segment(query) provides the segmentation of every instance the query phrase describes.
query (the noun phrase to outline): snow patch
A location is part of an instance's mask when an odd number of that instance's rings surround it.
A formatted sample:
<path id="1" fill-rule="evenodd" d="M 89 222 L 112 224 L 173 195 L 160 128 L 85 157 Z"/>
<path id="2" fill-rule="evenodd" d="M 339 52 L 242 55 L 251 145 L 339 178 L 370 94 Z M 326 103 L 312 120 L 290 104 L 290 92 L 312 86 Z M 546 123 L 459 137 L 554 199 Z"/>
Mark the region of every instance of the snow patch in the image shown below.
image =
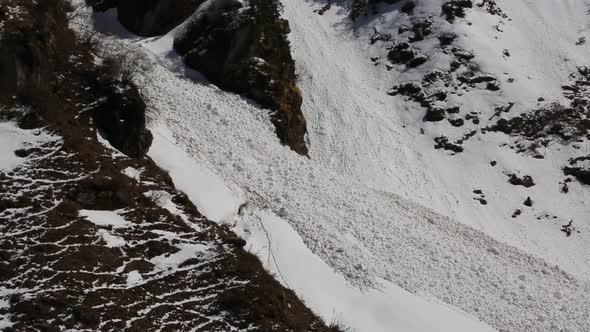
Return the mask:
<path id="1" fill-rule="evenodd" d="M 18 157 L 15 153 L 16 150 L 24 148 L 31 148 L 39 145 L 44 142 L 47 142 L 55 138 L 40 130 L 26 130 L 19 128 L 17 124 L 13 122 L 0 122 L 0 170 L 8 172 L 25 162 L 27 159 Z"/>
<path id="2" fill-rule="evenodd" d="M 125 220 L 119 213 L 124 212 L 123 210 L 114 211 L 98 210 L 78 210 L 79 216 L 84 217 L 84 218 L 98 226 L 111 226 L 114 228 L 121 228 L 128 227 L 132 225 L 129 221 Z"/>

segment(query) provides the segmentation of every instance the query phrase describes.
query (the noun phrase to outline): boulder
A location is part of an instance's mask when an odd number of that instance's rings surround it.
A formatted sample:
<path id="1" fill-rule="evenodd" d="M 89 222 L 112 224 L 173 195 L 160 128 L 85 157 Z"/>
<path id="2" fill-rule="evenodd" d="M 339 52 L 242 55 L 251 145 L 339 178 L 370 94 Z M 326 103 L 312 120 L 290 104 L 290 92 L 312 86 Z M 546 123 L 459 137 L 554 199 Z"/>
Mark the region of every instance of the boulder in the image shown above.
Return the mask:
<path id="1" fill-rule="evenodd" d="M 580 157 L 570 160 L 568 166 L 564 167 L 563 171 L 565 175 L 573 176 L 580 182 L 587 185 L 590 185 L 590 156 L 586 156 L 584 157 Z"/>

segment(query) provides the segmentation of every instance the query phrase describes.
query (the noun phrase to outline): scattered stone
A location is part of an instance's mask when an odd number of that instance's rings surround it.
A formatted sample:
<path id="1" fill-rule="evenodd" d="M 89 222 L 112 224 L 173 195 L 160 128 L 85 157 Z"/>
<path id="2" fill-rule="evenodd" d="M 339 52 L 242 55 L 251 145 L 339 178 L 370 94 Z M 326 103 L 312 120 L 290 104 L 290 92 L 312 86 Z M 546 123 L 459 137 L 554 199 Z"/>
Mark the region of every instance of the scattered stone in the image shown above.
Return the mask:
<path id="1" fill-rule="evenodd" d="M 455 107 L 446 108 L 445 111 L 446 113 L 451 114 L 458 114 L 460 111 L 460 107 L 458 106 L 453 106 Z"/>
<path id="2" fill-rule="evenodd" d="M 509 174 L 509 183 L 516 186 L 523 186 L 527 188 L 529 188 L 535 185 L 535 184 L 531 176 L 527 175 L 526 174 L 523 178 L 519 177 L 515 174 Z"/>
<path id="3" fill-rule="evenodd" d="M 439 108 L 430 108 L 426 113 L 425 118 L 424 116 L 424 121 L 432 122 L 436 122 L 441 121 L 445 119 L 445 112 L 443 109 Z"/>
<path id="4" fill-rule="evenodd" d="M 561 232 L 564 232 L 566 235 L 566 237 L 570 237 L 572 233 L 572 226 L 573 220 L 570 220 L 568 224 L 562 226 Z"/>
<path id="5" fill-rule="evenodd" d="M 441 137 L 436 137 L 434 140 L 436 144 L 435 145 L 435 149 L 442 149 L 450 151 L 457 153 L 460 153 L 464 151 L 464 149 L 461 145 L 457 144 L 451 143 L 448 138 L 444 136 L 439 136 Z"/>
<path id="6" fill-rule="evenodd" d="M 407 67 L 411 68 L 415 68 L 419 66 L 420 66 L 428 61 L 428 57 L 424 55 L 418 55 L 412 59 L 407 65 Z"/>
<path id="7" fill-rule="evenodd" d="M 448 46 L 450 45 L 456 40 L 457 36 L 456 34 L 452 33 L 445 33 L 439 36 L 438 37 L 439 41 L 441 46 Z"/>
<path id="8" fill-rule="evenodd" d="M 512 215 L 512 218 L 516 218 L 522 214 L 522 211 L 520 209 L 516 209 Z"/>
<path id="9" fill-rule="evenodd" d="M 464 124 L 464 120 L 462 118 L 459 118 L 455 119 L 449 119 L 449 123 L 450 122 L 452 126 L 457 127 L 462 127 Z"/>
<path id="10" fill-rule="evenodd" d="M 528 207 L 532 207 L 533 206 L 533 202 L 531 198 L 529 197 L 527 197 L 527 198 L 523 204 Z"/>
<path id="11" fill-rule="evenodd" d="M 401 64 L 399 63 L 405 64 L 411 61 L 416 56 L 415 52 L 411 47 L 409 43 L 404 42 L 396 45 L 390 50 L 387 56 L 390 62 L 397 64 Z"/>
<path id="12" fill-rule="evenodd" d="M 590 154 L 589 156 L 585 156 L 572 159 L 569 162 L 569 166 L 564 167 L 563 171 L 565 175 L 573 176 L 580 182 L 587 185 L 590 185 Z"/>

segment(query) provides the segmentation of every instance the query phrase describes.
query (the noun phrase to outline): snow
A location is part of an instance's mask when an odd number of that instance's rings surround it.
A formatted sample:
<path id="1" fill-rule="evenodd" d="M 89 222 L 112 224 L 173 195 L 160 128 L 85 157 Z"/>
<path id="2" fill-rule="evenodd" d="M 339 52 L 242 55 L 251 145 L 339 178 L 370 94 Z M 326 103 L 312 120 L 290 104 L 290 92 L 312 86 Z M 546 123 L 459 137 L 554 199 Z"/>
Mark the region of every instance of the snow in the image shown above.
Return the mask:
<path id="1" fill-rule="evenodd" d="M 211 256 L 211 250 L 210 246 L 201 244 L 185 243 L 181 243 L 176 246 L 181 250 L 175 253 L 170 255 L 166 254 L 154 257 L 149 261 L 155 265 L 155 270 L 165 271 L 170 270 L 174 270 L 178 269 L 179 265 L 192 258 L 205 258 Z"/>
<path id="2" fill-rule="evenodd" d="M 31 148 L 45 142 L 52 140 L 52 136 L 40 130 L 28 130 L 20 129 L 15 122 L 0 122 L 0 171 L 9 171 L 24 163 L 26 159 L 16 156 L 14 151 L 24 148 Z"/>
<path id="3" fill-rule="evenodd" d="M 110 144 L 110 142 L 106 139 L 97 131 L 96 134 L 98 142 L 104 146 L 109 153 L 115 158 L 120 157 L 124 157 L 126 156 Z"/>
<path id="4" fill-rule="evenodd" d="M 368 61 L 367 43 L 360 41 L 343 21 L 343 9 L 335 7 L 322 16 L 312 13 L 319 3 L 284 1 L 285 15 L 291 23 L 291 38 L 304 97 L 304 111 L 308 121 L 311 161 L 281 146 L 264 111 L 240 97 L 215 88 L 184 68 L 171 48 L 173 34 L 153 39 L 130 38 L 118 41 L 126 51 L 146 51 L 154 66 L 136 78 L 150 106 L 154 145 L 149 155 L 171 174 L 175 184 L 189 196 L 206 216 L 227 222 L 243 201 L 254 211 L 268 211 L 281 216 L 281 222 L 263 212 L 260 219 L 272 236 L 273 257 L 281 272 L 286 281 L 328 322 L 334 317 L 334 308 L 360 331 L 383 328 L 385 323 L 417 329 L 447 325 L 456 320 L 474 329 L 486 328 L 463 314 L 440 304 L 453 306 L 500 330 L 516 331 L 590 330 L 590 285 L 584 277 L 588 264 L 587 245 L 580 236 L 573 241 L 557 240 L 552 226 L 537 222 L 533 217 L 550 208 L 556 214 L 580 218 L 589 215 L 582 186 L 574 186 L 568 199 L 558 196 L 541 175 L 558 176 L 557 158 L 564 158 L 569 151 L 548 149 L 547 154 L 556 158 L 533 162 L 497 146 L 506 138 L 491 134 L 465 145 L 477 153 L 448 156 L 432 149 L 432 138 L 449 129 L 422 123 L 420 112 L 412 112 L 412 106 L 384 94 L 393 81 L 417 77 L 414 70 L 387 77 Z M 310 270 L 288 268 L 296 259 L 281 247 L 283 241 L 305 253 L 300 241 L 317 257 L 306 260 L 319 271 L 316 279 L 330 281 L 326 287 L 336 298 L 323 297 L 305 276 Z M 508 185 L 504 172 L 516 169 L 534 176 L 540 183 L 529 191 Z M 537 208 L 516 222 L 506 215 L 506 209 L 521 205 L 527 195 L 535 196 Z M 470 107 L 486 107 L 500 101 L 488 92 L 477 92 L 461 100 Z M 473 201 L 472 190 L 481 187 L 492 198 L 485 211 Z M 238 224 L 251 222 L 251 248 L 265 242 L 254 222 L 239 217 Z M 422 10 L 441 7 L 439 1 L 422 1 Z M 392 315 L 386 308 L 409 308 L 403 316 Z M 385 14 L 381 22 L 394 24 L 400 17 Z M 448 60 L 443 55 L 428 54 L 427 43 L 422 51 L 432 59 Z M 419 314 L 421 305 L 433 312 L 426 319 Z M 490 158 L 497 159 L 502 168 L 490 170 Z M 357 301 L 381 310 L 363 310 Z M 464 37 L 462 44 L 483 36 Z M 285 222 L 299 235 L 287 231 Z M 428 135 L 418 134 L 422 126 Z M 385 295 L 377 296 L 379 287 Z M 523 99 L 537 94 L 530 92 Z"/>
<path id="5" fill-rule="evenodd" d="M 121 210 L 116 211 L 98 210 L 78 210 L 79 216 L 84 218 L 98 226 L 111 226 L 114 228 L 122 228 L 131 226 L 131 223 L 119 214 L 125 211 Z"/>
<path id="6" fill-rule="evenodd" d="M 123 238 L 113 235 L 108 231 L 104 229 L 99 229 L 97 232 L 102 238 L 106 243 L 106 247 L 112 248 L 125 246 L 126 242 Z"/>
<path id="7" fill-rule="evenodd" d="M 176 188 L 184 192 L 204 215 L 211 220 L 218 222 L 230 221 L 242 202 L 240 191 L 234 187 L 229 186 L 206 166 L 187 156 L 185 152 L 177 146 L 171 133 L 163 124 L 156 127 L 151 128 L 154 137 L 153 142 L 148 154 L 158 165 L 168 172 L 174 181 Z"/>
<path id="8" fill-rule="evenodd" d="M 1 317 L 0 315 L 0 329 L 6 329 L 12 326 L 13 325 L 8 316 L 6 316 L 2 315 Z M 9 308 L 10 305 L 7 298 L 3 296 L 5 294 L 2 294 L 2 290 L 0 287 L 0 309 Z"/>
<path id="9" fill-rule="evenodd" d="M 385 280 L 379 280 L 376 288 L 362 291 L 352 286 L 340 275 L 336 273 L 318 257 L 307 248 L 298 234 L 285 220 L 267 211 L 257 210 L 238 218 L 233 230 L 247 241 L 246 248 L 259 257 L 269 271 L 276 275 L 283 285 L 296 291 L 310 308 L 330 322 L 338 322 L 344 327 L 357 331 L 387 332 L 436 331 L 460 332 L 495 331 L 472 316 L 446 305 L 414 295 Z"/>
<path id="10" fill-rule="evenodd" d="M 136 180 L 136 181 L 140 181 L 140 177 L 142 170 L 138 170 L 132 167 L 128 167 L 121 172 L 130 178 Z"/>
<path id="11" fill-rule="evenodd" d="M 346 12 L 336 5 L 322 16 L 311 13 L 322 5 L 285 1 L 285 16 L 290 22 L 292 32 L 290 36 L 303 93 L 303 110 L 308 123 L 311 158 L 342 175 L 355 178 L 372 188 L 400 195 L 546 260 L 581 278 L 590 279 L 590 249 L 586 236 L 566 239 L 560 237 L 559 228 L 573 218 L 587 235 L 590 231 L 587 190 L 576 183 L 569 195 L 560 195 L 558 181 L 564 178 L 561 169 L 572 154 L 581 153 L 571 147 L 551 146 L 544 151 L 545 160 L 532 160 L 531 156 L 519 155 L 499 145 L 511 139 L 495 134 L 478 134 L 465 144 L 466 152 L 455 156 L 448 156 L 433 148 L 433 138 L 442 135 L 455 138 L 458 131 L 449 124 L 443 125 L 422 122 L 424 111 L 418 109 L 417 105 L 387 96 L 386 92 L 396 83 L 417 81 L 429 70 L 448 67 L 449 57 L 436 48 L 436 37 L 432 36 L 420 44 L 420 51 L 432 60 L 424 69 L 386 71 L 383 67 L 376 67 L 368 60 L 373 56 L 385 58 L 387 50 L 370 50 L 368 38 L 374 26 L 381 32 L 396 36 L 398 27 L 408 23 L 406 15 L 394 10 L 360 23 L 354 32 L 344 22 Z M 497 1 L 513 20 L 502 25 L 505 33 L 491 34 L 492 26 L 498 24 L 499 17 L 492 16 L 475 6 L 470 26 L 462 21 L 452 25 L 439 18 L 441 1 L 420 1 L 416 10 L 423 17 L 436 16 L 433 30 L 452 31 L 459 35 L 458 43 L 476 54 L 476 60 L 484 73 L 491 73 L 505 81 L 507 72 L 516 80 L 498 96 L 486 91 L 473 91 L 457 97 L 450 96 L 449 105 L 456 103 L 465 109 L 480 111 L 484 122 L 492 115 L 495 105 L 516 102 L 514 113 L 535 106 L 537 98 L 542 96 L 549 100 L 563 101 L 560 87 L 577 64 L 586 64 L 584 59 L 590 51 L 589 46 L 576 46 L 575 41 L 581 32 L 588 34 L 585 4 L 581 1 L 571 1 L 556 7 L 553 1 Z M 521 171 L 539 180 L 536 186 L 527 190 L 509 185 L 505 172 Z M 515 221 L 511 215 L 529 195 L 536 201 L 536 206 L 527 210 Z M 483 189 L 489 204 L 484 208 L 474 199 L 474 189 Z M 503 48 L 514 52 L 509 61 L 502 58 Z M 556 215 L 557 219 L 536 218 L 546 215 Z M 493 159 L 500 165 L 494 169 L 489 166 Z M 588 143 L 584 143 L 582 151 L 589 151 Z"/>
<path id="12" fill-rule="evenodd" d="M 130 287 L 141 284 L 143 282 L 143 278 L 139 272 L 137 271 L 132 271 L 128 273 L 127 274 L 127 286 Z"/>

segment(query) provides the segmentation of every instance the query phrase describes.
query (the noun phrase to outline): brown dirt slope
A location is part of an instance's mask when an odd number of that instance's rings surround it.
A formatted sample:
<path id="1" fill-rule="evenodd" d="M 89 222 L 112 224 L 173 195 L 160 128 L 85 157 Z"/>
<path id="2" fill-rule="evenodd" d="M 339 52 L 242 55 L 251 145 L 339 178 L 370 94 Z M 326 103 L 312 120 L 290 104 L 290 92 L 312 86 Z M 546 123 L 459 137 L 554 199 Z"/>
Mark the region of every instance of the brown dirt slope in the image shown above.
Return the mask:
<path id="1" fill-rule="evenodd" d="M 283 287 L 265 271 L 257 258 L 242 249 L 243 242 L 227 229 L 204 218 L 182 192 L 176 190 L 169 176 L 144 155 L 150 141 L 143 119 L 145 107 L 137 90 L 132 83 L 123 80 L 111 61 L 98 61 L 87 44 L 77 39 L 67 27 L 66 5 L 60 0 L 10 0 L 0 2 L 0 26 L 4 27 L 0 44 L 2 84 L 0 121 L 15 121 L 23 128 L 52 134 L 54 139 L 37 146 L 30 146 L 14 152 L 24 160 L 20 166 L 9 172 L 0 172 L 0 282 L 3 300 L 8 301 L 8 307 L 0 307 L 0 316 L 8 317 L 14 325 L 6 331 L 60 331 L 66 329 L 149 331 L 160 329 L 167 331 L 225 331 L 247 328 L 258 331 L 330 331 L 291 291 Z M 93 223 L 79 213 L 82 209 L 116 212 L 129 223 L 121 227 Z M 96 137 L 99 131 L 129 155 L 124 155 L 100 143 Z M 10 77 L 4 76 L 12 65 L 20 65 L 22 70 Z M 122 172 L 130 167 L 141 172 L 138 177 L 129 177 Z M 110 121 L 116 121 L 115 129 L 106 130 Z M 19 15 L 6 15 L 17 10 Z M 136 116 L 125 117 L 128 111 Z"/>

